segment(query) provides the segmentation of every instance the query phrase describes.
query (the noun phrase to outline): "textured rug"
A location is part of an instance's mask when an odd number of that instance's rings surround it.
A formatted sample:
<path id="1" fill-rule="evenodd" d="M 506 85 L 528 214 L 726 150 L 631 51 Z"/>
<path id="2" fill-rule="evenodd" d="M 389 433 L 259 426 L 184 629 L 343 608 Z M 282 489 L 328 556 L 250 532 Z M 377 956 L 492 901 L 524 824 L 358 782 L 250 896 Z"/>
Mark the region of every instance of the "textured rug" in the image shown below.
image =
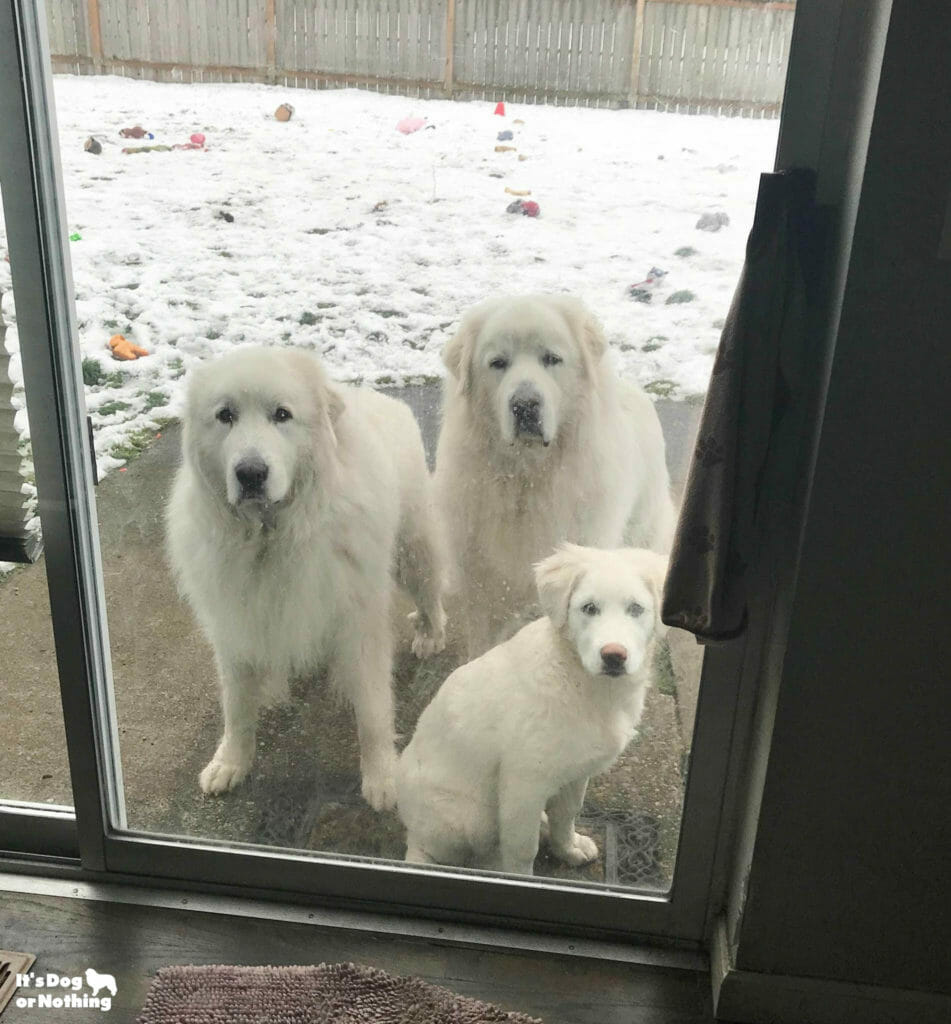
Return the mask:
<path id="1" fill-rule="evenodd" d="M 300 967 L 173 966 L 159 970 L 137 1024 L 299 1024 L 493 1024 L 542 1024 L 541 1020 L 456 994 L 415 977 L 396 977 L 377 969 L 347 963 Z"/>

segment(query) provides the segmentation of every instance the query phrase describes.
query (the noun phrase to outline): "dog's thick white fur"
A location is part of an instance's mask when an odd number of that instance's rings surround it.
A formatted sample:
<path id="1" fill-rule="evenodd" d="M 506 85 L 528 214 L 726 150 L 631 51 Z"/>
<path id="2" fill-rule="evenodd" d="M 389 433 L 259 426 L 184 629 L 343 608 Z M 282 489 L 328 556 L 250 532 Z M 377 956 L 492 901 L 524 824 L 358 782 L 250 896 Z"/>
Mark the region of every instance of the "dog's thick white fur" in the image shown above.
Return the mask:
<path id="1" fill-rule="evenodd" d="M 447 533 L 455 587 L 461 593 L 469 657 L 476 657 L 534 615 L 532 565 L 564 541 L 608 549 L 624 544 L 668 552 L 675 523 L 661 426 L 651 400 L 636 386 L 619 380 L 606 355 L 607 344 L 597 320 L 579 300 L 568 296 L 532 295 L 488 300 L 469 311 L 442 354 L 450 375 L 445 383 L 444 412 L 435 476 L 437 505 Z"/>
<path id="2" fill-rule="evenodd" d="M 91 968 L 87 968 L 85 972 L 86 981 L 92 990 L 93 997 L 96 997 L 102 989 L 106 989 L 114 998 L 117 993 L 117 984 L 114 976 L 110 974 L 100 974 Z"/>
<path id="3" fill-rule="evenodd" d="M 330 383 L 317 359 L 307 352 L 245 347 L 191 373 L 184 418 L 183 455 L 167 514 L 168 550 L 180 585 L 214 648 L 220 678 L 224 731 L 216 753 L 199 778 L 204 793 L 229 791 L 246 776 L 254 755 L 258 708 L 285 697 L 288 678 L 327 665 L 332 683 L 355 708 L 364 798 L 377 809 L 393 805 L 395 760 L 391 666 L 390 603 L 393 572 L 417 602 L 414 650 L 420 658 L 443 647 L 442 570 L 432 508 L 430 480 L 418 427 L 408 406 L 375 392 Z"/>
<path id="4" fill-rule="evenodd" d="M 413 738 L 401 755 L 397 773 L 398 811 L 407 829 L 406 861 L 485 867 L 530 875 L 539 844 L 540 820 L 547 809 L 552 854 L 571 865 L 580 865 L 598 857 L 596 843 L 575 831 L 575 818 L 581 808 L 589 777 L 607 770 L 634 737 L 651 677 L 653 639 L 662 631 L 658 605 L 667 560 L 643 548 L 602 551 L 567 544 L 536 567 L 538 594 L 546 616 L 524 627 L 514 637 L 452 673 L 421 716 Z"/>

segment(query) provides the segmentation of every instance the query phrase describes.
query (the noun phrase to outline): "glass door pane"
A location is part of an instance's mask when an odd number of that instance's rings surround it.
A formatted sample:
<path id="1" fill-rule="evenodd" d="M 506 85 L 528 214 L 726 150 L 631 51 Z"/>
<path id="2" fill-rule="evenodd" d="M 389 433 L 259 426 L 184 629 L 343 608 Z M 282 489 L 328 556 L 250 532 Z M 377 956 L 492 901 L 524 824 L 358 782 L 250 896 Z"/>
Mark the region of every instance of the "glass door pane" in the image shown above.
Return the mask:
<path id="1" fill-rule="evenodd" d="M 10 258 L 3 214 L 0 206 L 0 692 L 4 710 L 0 717 L 0 803 L 13 802 L 61 807 L 72 805 L 72 798 L 45 567 L 29 424 L 30 400 L 24 388 Z"/>
<path id="2" fill-rule="evenodd" d="M 280 86 L 231 83 L 232 72 L 193 68 L 178 82 L 120 13 L 98 53 L 86 52 L 97 32 L 59 41 L 54 82 L 84 394 L 98 467 L 97 522 L 111 665 L 93 693 L 110 791 L 110 867 L 177 872 L 213 863 L 217 880 L 247 878 L 248 865 L 266 864 L 262 884 L 331 885 L 320 864 L 348 867 L 361 895 L 393 885 L 405 893 L 453 891 L 477 907 L 482 890 L 432 880 L 494 870 L 557 883 L 526 897 L 537 907 L 583 888 L 624 929 L 652 930 L 674 889 L 688 766 L 718 792 L 729 703 L 710 710 L 703 756 L 693 749 L 701 664 L 692 638 L 660 630 L 655 614 L 666 552 L 716 345 L 741 264 L 760 172 L 772 166 L 779 99 L 765 64 L 758 92 L 701 103 L 682 79 L 658 93 L 664 50 L 648 47 L 636 81 L 637 109 L 623 109 L 590 69 L 571 106 L 557 89 L 496 104 L 469 82 L 454 101 L 344 89 L 320 91 L 285 49 Z M 763 20 L 755 4 L 735 8 L 784 54 L 793 16 Z M 651 554 L 557 553 L 563 541 L 595 549 L 652 548 Z M 679 18 L 689 5 L 651 3 L 651 40 L 661 19 Z M 711 851 L 688 850 L 695 898 Z M 709 14 L 728 48 L 733 8 L 711 7 Z M 250 42 L 294 28 L 249 22 Z M 271 862 L 248 852 L 261 846 L 290 856 Z M 175 8 L 183 37 L 198 30 Z M 407 855 L 414 873 L 392 872 Z"/>

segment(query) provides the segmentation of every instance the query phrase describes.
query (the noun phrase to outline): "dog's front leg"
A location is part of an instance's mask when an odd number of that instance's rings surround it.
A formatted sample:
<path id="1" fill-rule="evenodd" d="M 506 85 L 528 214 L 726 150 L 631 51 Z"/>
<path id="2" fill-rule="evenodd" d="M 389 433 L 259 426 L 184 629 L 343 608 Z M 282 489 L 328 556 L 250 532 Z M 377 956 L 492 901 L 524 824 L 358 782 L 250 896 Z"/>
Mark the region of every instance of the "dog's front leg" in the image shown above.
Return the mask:
<path id="1" fill-rule="evenodd" d="M 246 777 L 254 758 L 256 729 L 261 689 L 259 675 L 251 666 L 244 664 L 231 664 L 219 659 L 218 666 L 224 727 L 223 735 L 214 756 L 199 776 L 200 788 L 206 794 L 218 795 L 234 788 Z"/>
<path id="2" fill-rule="evenodd" d="M 499 853 L 501 870 L 512 873 L 532 875 L 539 842 L 539 822 L 543 808 L 540 788 L 536 780 L 526 779 L 523 770 L 521 778 L 516 768 L 509 772 L 502 768 L 499 778 Z"/>
<path id="3" fill-rule="evenodd" d="M 600 853 L 594 840 L 575 832 L 575 819 L 583 805 L 588 779 L 584 777 L 566 785 L 548 802 L 547 809 L 552 853 L 561 861 L 574 867 L 594 861 Z"/>
<path id="4" fill-rule="evenodd" d="M 395 773 L 396 763 L 393 698 L 392 693 L 392 640 L 388 629 L 389 611 L 385 601 L 380 601 L 380 607 L 362 610 L 341 625 L 330 667 L 331 677 L 335 686 L 352 704 L 355 714 L 359 748 L 363 798 L 376 810 L 391 809 L 396 803 Z"/>

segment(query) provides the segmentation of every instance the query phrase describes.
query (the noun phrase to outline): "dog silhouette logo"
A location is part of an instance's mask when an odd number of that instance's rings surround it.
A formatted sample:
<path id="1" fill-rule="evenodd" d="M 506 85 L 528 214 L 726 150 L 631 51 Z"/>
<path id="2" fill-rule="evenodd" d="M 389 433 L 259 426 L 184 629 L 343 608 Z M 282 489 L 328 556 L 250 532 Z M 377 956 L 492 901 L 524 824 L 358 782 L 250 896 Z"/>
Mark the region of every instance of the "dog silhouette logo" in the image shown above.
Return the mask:
<path id="1" fill-rule="evenodd" d="M 93 997 L 97 997 L 100 991 L 104 989 L 109 992 L 111 996 L 115 997 L 117 993 L 117 988 L 116 981 L 113 975 L 107 974 L 101 974 L 91 968 L 85 970 L 86 982 L 92 990 Z"/>

